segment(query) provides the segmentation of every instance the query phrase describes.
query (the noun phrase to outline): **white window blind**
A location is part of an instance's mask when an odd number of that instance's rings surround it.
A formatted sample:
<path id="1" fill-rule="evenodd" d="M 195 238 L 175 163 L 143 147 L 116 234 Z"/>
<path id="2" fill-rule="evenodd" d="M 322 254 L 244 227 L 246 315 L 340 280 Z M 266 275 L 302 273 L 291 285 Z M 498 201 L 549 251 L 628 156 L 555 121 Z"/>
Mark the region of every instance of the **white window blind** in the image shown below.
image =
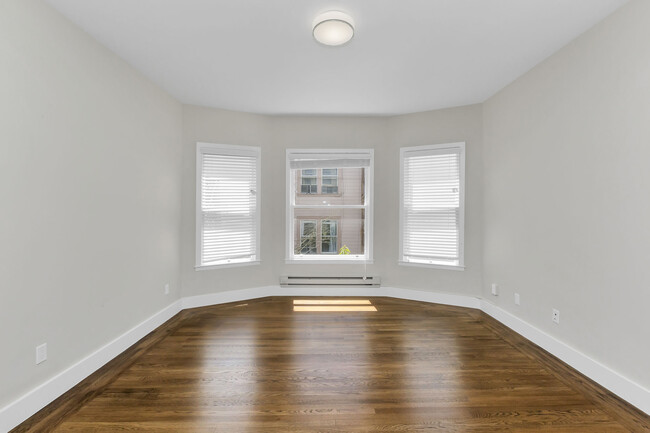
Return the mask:
<path id="1" fill-rule="evenodd" d="M 289 165 L 291 169 L 305 169 L 328 168 L 366 168 L 370 167 L 372 156 L 368 151 L 352 151 L 348 152 L 336 151 L 318 151 L 312 152 L 293 150 L 288 154 Z"/>
<path id="2" fill-rule="evenodd" d="M 197 155 L 197 202 L 199 207 L 197 211 L 197 267 L 213 266 L 253 262 L 257 262 L 259 258 L 259 179 L 260 149 L 255 147 L 218 145 L 199 143 Z"/>
<path id="3" fill-rule="evenodd" d="M 464 142 L 446 145 L 420 146 L 401 149 L 401 173 L 400 248 L 401 262 L 406 263 L 463 267 L 464 177 Z"/>

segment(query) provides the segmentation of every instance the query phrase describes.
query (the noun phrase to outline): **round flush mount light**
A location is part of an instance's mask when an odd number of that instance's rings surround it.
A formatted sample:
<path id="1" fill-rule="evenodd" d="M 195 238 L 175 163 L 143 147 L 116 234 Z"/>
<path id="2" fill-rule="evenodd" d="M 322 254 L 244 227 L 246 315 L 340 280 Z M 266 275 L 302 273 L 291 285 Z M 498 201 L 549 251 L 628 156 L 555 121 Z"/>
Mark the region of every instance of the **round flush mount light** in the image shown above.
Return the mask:
<path id="1" fill-rule="evenodd" d="M 352 18 L 348 15 L 339 11 L 328 11 L 317 16 L 313 23 L 313 36 L 319 43 L 330 46 L 339 46 L 344 44 L 351 40 L 354 34 L 354 23 Z"/>

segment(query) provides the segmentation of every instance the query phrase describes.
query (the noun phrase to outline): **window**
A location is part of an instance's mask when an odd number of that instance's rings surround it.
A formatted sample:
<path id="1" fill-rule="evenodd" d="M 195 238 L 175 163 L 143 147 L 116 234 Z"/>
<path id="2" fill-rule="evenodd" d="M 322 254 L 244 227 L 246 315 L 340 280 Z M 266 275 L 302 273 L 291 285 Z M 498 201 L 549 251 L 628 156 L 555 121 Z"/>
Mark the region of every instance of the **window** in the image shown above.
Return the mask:
<path id="1" fill-rule="evenodd" d="M 463 253 L 464 243 L 464 173 L 465 143 L 454 143 L 450 144 L 402 148 L 400 154 L 401 169 L 400 200 L 400 263 L 405 264 L 414 264 L 462 269 L 464 265 Z"/>
<path id="2" fill-rule="evenodd" d="M 342 263 L 367 262 L 372 260 L 372 188 L 373 150 L 351 150 L 287 150 L 287 260 L 293 262 L 335 262 Z"/>
<path id="3" fill-rule="evenodd" d="M 339 252 L 338 247 L 338 221 L 334 220 L 310 220 L 300 220 L 300 240 L 295 246 L 294 254 L 336 254 Z"/>
<path id="4" fill-rule="evenodd" d="M 317 169 L 307 169 L 305 170 L 301 170 L 301 194 L 317 194 Z"/>
<path id="5" fill-rule="evenodd" d="M 197 143 L 197 178 L 196 269 L 218 266 L 259 263 L 259 220 L 260 147 L 238 146 Z"/>
<path id="6" fill-rule="evenodd" d="M 320 189 L 321 194 L 338 194 L 338 168 L 330 168 L 328 169 L 306 169 L 300 170 L 300 194 L 318 194 Z"/>
<path id="7" fill-rule="evenodd" d="M 336 254 L 338 251 L 337 244 L 337 221 L 327 220 L 323 220 L 321 223 L 321 252 L 325 254 Z"/>
<path id="8" fill-rule="evenodd" d="M 317 254 L 317 220 L 302 220 L 301 223 L 300 242 L 296 254 Z"/>
<path id="9" fill-rule="evenodd" d="M 338 194 L 338 169 L 334 168 L 329 169 L 322 169 L 322 194 Z"/>

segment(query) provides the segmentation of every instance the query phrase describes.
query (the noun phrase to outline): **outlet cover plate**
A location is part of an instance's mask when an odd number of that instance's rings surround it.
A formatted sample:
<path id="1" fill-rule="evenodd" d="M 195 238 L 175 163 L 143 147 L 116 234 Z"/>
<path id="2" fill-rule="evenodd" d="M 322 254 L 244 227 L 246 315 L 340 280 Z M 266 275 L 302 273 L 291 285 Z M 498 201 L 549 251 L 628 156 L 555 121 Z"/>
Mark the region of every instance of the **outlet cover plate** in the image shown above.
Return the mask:
<path id="1" fill-rule="evenodd" d="M 47 342 L 36 347 L 36 360 L 35 360 L 37 365 L 47 360 Z"/>

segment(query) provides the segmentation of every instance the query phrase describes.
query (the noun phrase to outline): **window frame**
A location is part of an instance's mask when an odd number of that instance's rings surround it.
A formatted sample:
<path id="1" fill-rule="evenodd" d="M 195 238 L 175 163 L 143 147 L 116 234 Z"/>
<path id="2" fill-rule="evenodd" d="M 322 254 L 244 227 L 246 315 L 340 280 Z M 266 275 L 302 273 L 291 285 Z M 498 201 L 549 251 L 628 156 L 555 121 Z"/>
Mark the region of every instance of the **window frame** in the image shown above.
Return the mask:
<path id="1" fill-rule="evenodd" d="M 374 211 L 374 149 L 286 149 L 286 175 L 285 242 L 285 264 L 373 264 L 373 233 Z M 364 242 L 365 253 L 363 257 L 342 255 L 337 254 L 321 254 L 310 257 L 296 258 L 294 253 L 295 229 L 294 222 L 294 205 L 292 201 L 296 194 L 294 182 L 295 182 L 290 165 L 290 159 L 293 154 L 352 154 L 366 154 L 369 158 L 369 167 L 365 168 L 364 195 L 366 203 L 362 207 L 365 211 Z M 337 219 L 337 242 L 339 242 L 341 221 Z M 321 216 L 315 217 L 318 221 L 334 219 L 329 217 Z M 340 169 L 337 173 L 337 180 L 341 179 Z M 335 196 L 338 194 L 324 194 L 325 195 Z M 334 208 L 345 206 L 332 206 Z M 339 189 L 338 195 L 342 194 Z"/>
<path id="2" fill-rule="evenodd" d="M 261 233 L 261 147 L 257 146 L 246 146 L 238 145 L 197 142 L 196 153 L 196 161 L 195 188 L 196 192 L 195 201 L 195 269 L 196 271 L 255 265 L 261 264 L 261 251 L 260 247 Z M 202 200 L 202 158 L 204 154 L 226 155 L 237 156 L 253 156 L 256 160 L 256 188 L 255 195 L 256 199 L 255 216 L 255 222 L 254 226 L 256 231 L 255 258 L 252 260 L 230 262 L 214 264 L 202 264 L 202 251 L 203 247 L 202 242 L 202 210 L 201 206 Z"/>
<path id="3" fill-rule="evenodd" d="M 465 250 L 465 176 L 466 178 L 465 163 L 466 156 L 465 149 L 465 142 L 456 142 L 452 143 L 404 147 L 400 148 L 399 220 L 399 239 L 398 264 L 402 266 L 409 266 L 461 271 L 465 270 L 465 260 L 464 256 Z M 458 265 L 442 263 L 425 263 L 404 261 L 404 222 L 405 218 L 404 213 L 405 208 L 404 199 L 405 190 L 404 173 L 405 154 L 409 152 L 434 150 L 432 151 L 443 151 L 447 149 L 452 150 L 456 150 L 460 152 L 459 207 L 459 242 L 458 247 L 459 261 Z"/>

